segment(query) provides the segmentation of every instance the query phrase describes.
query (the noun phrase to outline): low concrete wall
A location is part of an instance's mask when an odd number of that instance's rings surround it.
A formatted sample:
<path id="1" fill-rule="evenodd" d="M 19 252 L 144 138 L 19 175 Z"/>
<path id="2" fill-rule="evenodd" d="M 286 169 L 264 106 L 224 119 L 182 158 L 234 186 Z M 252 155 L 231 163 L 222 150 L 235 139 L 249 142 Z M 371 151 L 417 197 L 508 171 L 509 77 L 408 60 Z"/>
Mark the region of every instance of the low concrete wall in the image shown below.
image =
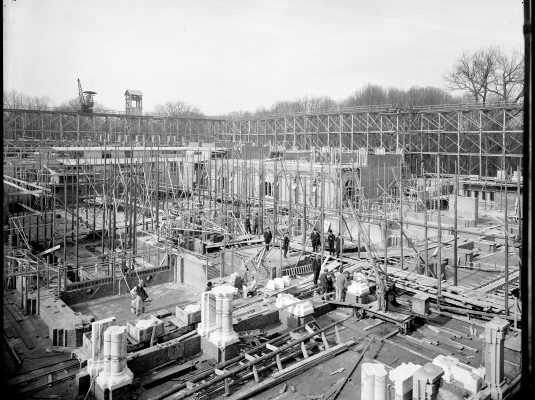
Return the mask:
<path id="1" fill-rule="evenodd" d="M 91 331 L 91 323 L 96 319 L 92 316 L 75 314 L 73 310 L 68 307 L 62 300 L 54 298 L 53 290 L 49 290 L 42 293 L 41 308 L 40 316 L 44 323 L 47 325 L 52 346 L 73 347 L 71 348 L 81 347 L 83 344 L 83 333 Z"/>
<path id="2" fill-rule="evenodd" d="M 62 300 L 69 304 L 78 304 L 90 300 L 94 300 L 99 298 L 112 296 L 113 294 L 124 294 L 128 292 L 128 288 L 135 286 L 138 282 L 138 277 L 144 280 L 145 286 L 150 286 L 157 284 L 166 283 L 170 281 L 169 266 L 138 269 L 137 274 L 133 271 L 126 273 L 126 279 L 128 283 L 128 287 L 125 283 L 123 279 L 115 281 L 115 293 L 114 292 L 114 283 L 111 277 L 100 278 L 86 281 L 72 283 L 68 283 L 64 292 L 62 292 Z"/>
<path id="3" fill-rule="evenodd" d="M 203 265 L 202 260 L 198 260 L 193 257 L 185 256 L 183 257 L 176 257 L 176 262 L 174 275 L 175 275 L 176 282 L 188 285 L 198 290 L 203 291 L 205 290 L 207 282 L 206 276 L 205 265 Z"/>

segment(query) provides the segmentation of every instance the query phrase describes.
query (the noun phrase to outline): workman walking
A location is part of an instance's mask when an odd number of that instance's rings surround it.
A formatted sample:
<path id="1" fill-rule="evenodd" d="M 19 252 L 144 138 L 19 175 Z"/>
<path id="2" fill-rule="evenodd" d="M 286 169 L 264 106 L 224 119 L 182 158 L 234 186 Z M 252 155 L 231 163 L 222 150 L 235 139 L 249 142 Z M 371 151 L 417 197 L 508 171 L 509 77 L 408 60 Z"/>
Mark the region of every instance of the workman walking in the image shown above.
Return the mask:
<path id="1" fill-rule="evenodd" d="M 329 229 L 328 232 L 327 240 L 329 245 L 329 255 L 334 256 L 335 254 L 335 236 L 332 231 L 333 230 Z"/>
<path id="2" fill-rule="evenodd" d="M 145 302 L 148 298 L 148 295 L 145 290 L 143 280 L 139 278 L 139 283 L 135 286 L 134 286 L 130 292 L 132 296 L 131 308 L 131 312 L 137 315 L 145 312 Z"/>
<path id="3" fill-rule="evenodd" d="M 266 230 L 264 233 L 264 239 L 266 247 L 266 251 L 269 251 L 270 247 L 269 244 L 271 241 L 273 236 L 272 235 L 271 231 L 269 227 L 268 226 Z"/>

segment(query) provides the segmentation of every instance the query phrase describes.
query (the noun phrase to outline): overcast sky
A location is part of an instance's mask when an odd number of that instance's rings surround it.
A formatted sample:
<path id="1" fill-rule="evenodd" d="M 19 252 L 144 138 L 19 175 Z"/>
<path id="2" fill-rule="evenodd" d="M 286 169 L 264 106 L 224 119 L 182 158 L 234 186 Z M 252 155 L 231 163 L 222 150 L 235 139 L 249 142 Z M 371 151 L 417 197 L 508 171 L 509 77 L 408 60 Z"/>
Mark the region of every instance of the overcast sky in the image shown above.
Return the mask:
<path id="1" fill-rule="evenodd" d="M 125 89 L 137 89 L 143 92 L 144 110 L 151 111 L 157 104 L 172 100 L 182 100 L 196 106 L 209 115 L 268 107 L 278 100 L 290 100 L 307 95 L 331 97 L 335 100 L 342 100 L 367 83 L 406 89 L 412 86 L 444 86 L 442 75 L 449 70 L 462 51 L 497 45 L 507 52 L 523 49 L 523 6 L 521 0 L 223 0 L 16 0 L 4 0 L 4 90 L 17 90 L 33 96 L 49 96 L 56 104 L 77 96 L 77 77 L 81 80 L 84 89 L 98 92 L 95 99 L 110 109 L 123 110 Z"/>

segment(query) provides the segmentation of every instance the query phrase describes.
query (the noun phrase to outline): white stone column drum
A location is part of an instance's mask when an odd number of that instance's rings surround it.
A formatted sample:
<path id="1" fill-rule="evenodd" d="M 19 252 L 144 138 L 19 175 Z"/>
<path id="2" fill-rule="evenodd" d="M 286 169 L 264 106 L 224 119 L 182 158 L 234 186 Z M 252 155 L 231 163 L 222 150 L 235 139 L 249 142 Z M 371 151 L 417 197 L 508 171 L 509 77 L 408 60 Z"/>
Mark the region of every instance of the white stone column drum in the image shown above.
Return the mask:
<path id="1" fill-rule="evenodd" d="M 97 376 L 104 368 L 103 352 L 104 346 L 104 331 L 110 327 L 115 325 L 116 321 L 115 317 L 111 317 L 109 318 L 93 322 L 92 324 L 91 347 L 91 357 L 88 361 L 88 365 L 87 370 L 89 374 L 93 377 Z"/>
<path id="2" fill-rule="evenodd" d="M 197 329 L 199 335 L 205 337 L 209 336 L 215 329 L 216 311 L 216 301 L 212 290 L 201 294 L 201 321 Z"/>
<path id="3" fill-rule="evenodd" d="M 104 333 L 104 368 L 97 378 L 96 382 L 103 390 L 107 389 L 112 390 L 131 384 L 133 379 L 133 374 L 127 366 L 126 361 L 127 345 L 126 330 L 126 326 L 111 326 Z"/>
<path id="4" fill-rule="evenodd" d="M 221 348 L 237 342 L 239 339 L 237 334 L 233 331 L 232 312 L 233 307 L 232 304 L 233 297 L 237 290 L 237 289 L 229 285 L 215 287 L 211 292 L 216 296 L 216 316 L 215 331 L 210 334 L 209 341 Z"/>

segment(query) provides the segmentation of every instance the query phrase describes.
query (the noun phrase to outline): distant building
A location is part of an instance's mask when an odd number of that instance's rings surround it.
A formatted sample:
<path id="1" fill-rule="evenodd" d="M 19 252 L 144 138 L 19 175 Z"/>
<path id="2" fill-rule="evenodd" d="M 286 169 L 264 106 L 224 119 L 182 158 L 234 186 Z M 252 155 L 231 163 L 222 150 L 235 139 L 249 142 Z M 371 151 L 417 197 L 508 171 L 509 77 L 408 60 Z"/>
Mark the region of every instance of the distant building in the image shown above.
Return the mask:
<path id="1" fill-rule="evenodd" d="M 127 115 L 142 115 L 142 92 L 138 90 L 132 90 L 128 89 L 125 93 L 125 109 Z"/>

